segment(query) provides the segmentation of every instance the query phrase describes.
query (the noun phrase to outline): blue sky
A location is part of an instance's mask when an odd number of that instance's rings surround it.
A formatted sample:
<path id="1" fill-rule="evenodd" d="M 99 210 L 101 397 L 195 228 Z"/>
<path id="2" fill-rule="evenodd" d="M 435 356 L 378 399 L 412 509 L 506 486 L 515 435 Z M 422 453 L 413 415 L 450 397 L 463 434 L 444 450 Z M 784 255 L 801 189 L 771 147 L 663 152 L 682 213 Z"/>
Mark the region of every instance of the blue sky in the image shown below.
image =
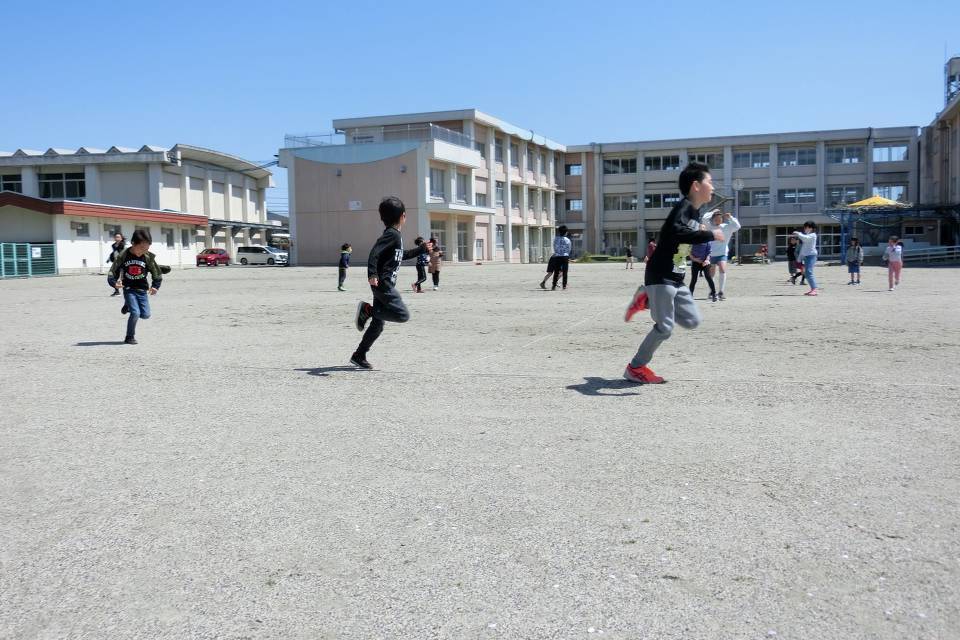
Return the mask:
<path id="1" fill-rule="evenodd" d="M 272 159 L 287 133 L 327 131 L 332 118 L 474 107 L 567 144 L 872 126 L 925 125 L 941 106 L 943 53 L 960 54 L 960 2 L 713 2 L 709 3 L 583 2 L 354 2 L 330 4 L 315 1 L 155 3 L 61 1 L 5 3 L 4 18 L 8 58 L 0 107 L 0 149 L 190 143 L 264 161 Z"/>

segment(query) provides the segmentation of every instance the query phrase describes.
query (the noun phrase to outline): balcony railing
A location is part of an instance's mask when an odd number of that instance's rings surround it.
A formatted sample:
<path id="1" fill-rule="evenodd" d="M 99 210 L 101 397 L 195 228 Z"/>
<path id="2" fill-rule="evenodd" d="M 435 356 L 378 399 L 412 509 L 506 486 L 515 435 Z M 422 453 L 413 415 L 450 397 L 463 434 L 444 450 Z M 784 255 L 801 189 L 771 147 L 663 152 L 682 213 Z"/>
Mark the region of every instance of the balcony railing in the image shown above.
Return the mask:
<path id="1" fill-rule="evenodd" d="M 439 140 L 470 149 L 475 149 L 474 139 L 468 135 L 429 123 L 422 124 L 398 125 L 359 129 L 351 132 L 350 137 L 341 132 L 302 134 L 286 134 L 284 138 L 286 148 L 293 148 L 351 144 L 367 144 L 381 141 L 387 142 L 412 140 L 417 141 L 426 141 Z"/>

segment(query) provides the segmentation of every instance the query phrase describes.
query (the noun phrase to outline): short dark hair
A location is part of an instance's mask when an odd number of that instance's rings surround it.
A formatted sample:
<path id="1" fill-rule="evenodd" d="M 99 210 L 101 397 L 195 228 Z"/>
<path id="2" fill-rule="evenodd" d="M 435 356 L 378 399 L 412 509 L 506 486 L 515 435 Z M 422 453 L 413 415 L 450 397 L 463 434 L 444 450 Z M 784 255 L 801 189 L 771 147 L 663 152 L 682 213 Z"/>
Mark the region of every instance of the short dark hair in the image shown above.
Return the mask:
<path id="1" fill-rule="evenodd" d="M 815 222 L 811 220 L 810 220 L 803 222 L 803 228 L 809 228 L 815 231 L 817 230 L 817 226 Z"/>
<path id="2" fill-rule="evenodd" d="M 152 237 L 149 230 L 143 229 L 136 229 L 132 235 L 131 240 L 131 244 L 135 245 L 145 243 L 152 244 Z"/>
<path id="3" fill-rule="evenodd" d="M 394 226 L 405 212 L 405 205 L 397 196 L 390 196 L 384 198 L 379 205 L 379 214 L 385 226 Z"/>
<path id="4" fill-rule="evenodd" d="M 419 246 L 424 243 L 424 239 L 422 236 L 418 236 L 413 243 L 417 246 Z"/>
<path id="5" fill-rule="evenodd" d="M 348 243 L 344 243 L 341 247 L 341 251 L 345 251 L 351 248 L 351 245 Z"/>
<path id="6" fill-rule="evenodd" d="M 856 237 L 851 237 L 849 241 L 852 243 L 852 242 L 856 242 L 859 243 L 859 239 Z"/>
<path id="7" fill-rule="evenodd" d="M 567 233 L 568 229 L 566 225 L 560 225 L 557 229 L 557 235 L 560 236 L 565 236 Z"/>
<path id="8" fill-rule="evenodd" d="M 899 237 L 895 235 L 891 235 L 889 239 L 894 242 L 898 242 L 899 241 Z"/>
<path id="9" fill-rule="evenodd" d="M 708 165 L 694 161 L 689 163 L 682 171 L 679 178 L 679 187 L 683 197 L 688 195 L 693 182 L 701 182 L 705 179 L 706 175 L 710 174 L 710 169 Z"/>

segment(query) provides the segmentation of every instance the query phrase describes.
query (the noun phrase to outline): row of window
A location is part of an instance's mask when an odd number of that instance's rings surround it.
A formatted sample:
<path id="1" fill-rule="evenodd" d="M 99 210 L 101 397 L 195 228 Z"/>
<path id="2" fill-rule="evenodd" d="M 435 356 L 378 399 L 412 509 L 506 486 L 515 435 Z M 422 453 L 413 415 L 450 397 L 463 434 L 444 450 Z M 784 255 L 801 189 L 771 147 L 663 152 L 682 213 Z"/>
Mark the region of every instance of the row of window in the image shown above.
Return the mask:
<path id="1" fill-rule="evenodd" d="M 528 149 L 526 156 L 526 167 L 529 172 L 537 172 L 537 160 L 539 157 L 539 173 L 545 177 L 548 175 L 547 153 L 543 152 L 538 153 L 532 152 Z M 504 152 L 502 138 L 495 138 L 494 143 L 494 161 L 502 164 Z M 511 158 L 510 163 L 511 166 L 519 169 L 520 161 L 519 145 L 511 142 L 510 147 Z M 487 143 L 482 141 L 474 141 L 475 148 L 480 154 L 483 159 L 487 159 Z"/>
<path id="2" fill-rule="evenodd" d="M 816 147 L 798 147 L 778 149 L 778 163 L 780 167 L 799 166 L 816 166 Z M 864 150 L 863 145 L 830 145 L 825 150 L 828 164 L 855 164 L 863 162 Z M 770 168 L 770 149 L 762 150 L 739 150 L 733 153 L 734 168 Z M 892 162 L 907 160 L 907 145 L 881 145 L 873 148 L 873 162 Z M 677 170 L 682 169 L 679 155 L 661 155 L 659 156 L 645 156 L 644 161 L 644 171 Z M 631 174 L 636 173 L 637 163 L 635 158 L 605 158 L 603 162 L 603 175 Z M 722 169 L 724 165 L 723 154 L 719 152 L 689 154 L 688 160 L 704 163 L 713 169 Z M 565 174 L 569 176 L 580 176 L 583 172 L 582 163 L 565 164 Z"/>
<path id="3" fill-rule="evenodd" d="M 75 237 L 90 237 L 90 223 L 84 222 L 72 222 L 70 227 L 74 230 Z M 168 249 L 175 249 L 175 231 L 171 228 L 161 228 L 160 233 L 163 242 Z M 112 242 L 113 236 L 122 232 L 121 225 L 109 224 L 104 224 L 105 237 Z M 183 248 L 190 248 L 193 244 L 193 235 L 190 229 L 181 229 L 181 244 Z M 150 227 L 137 225 L 133 229 L 151 232 Z"/>

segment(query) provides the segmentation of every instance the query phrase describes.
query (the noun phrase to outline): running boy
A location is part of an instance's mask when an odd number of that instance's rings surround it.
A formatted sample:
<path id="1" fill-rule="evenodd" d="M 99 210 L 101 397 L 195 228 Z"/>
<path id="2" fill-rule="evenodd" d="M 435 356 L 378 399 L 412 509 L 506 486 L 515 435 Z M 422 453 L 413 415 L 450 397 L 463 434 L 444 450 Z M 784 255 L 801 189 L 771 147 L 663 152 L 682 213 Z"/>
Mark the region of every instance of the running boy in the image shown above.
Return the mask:
<path id="1" fill-rule="evenodd" d="M 409 312 L 395 286 L 401 262 L 428 252 L 432 249 L 432 242 L 427 242 L 409 251 L 404 251 L 400 230 L 406 219 L 405 206 L 399 198 L 392 196 L 383 199 L 379 206 L 379 214 L 386 228 L 371 250 L 368 260 L 368 280 L 374 299 L 373 305 L 363 301 L 359 302 L 355 314 L 355 327 L 362 333 L 369 319 L 371 325 L 366 330 L 360 343 L 350 359 L 351 363 L 363 369 L 372 369 L 371 364 L 366 359 L 366 355 L 383 330 L 385 322 L 405 323 L 409 318 Z"/>
<path id="2" fill-rule="evenodd" d="M 700 230 L 699 209 L 709 202 L 714 191 L 709 166 L 692 161 L 680 174 L 679 187 L 683 197 L 673 208 L 661 228 L 657 244 L 647 263 L 644 284 L 637 290 L 624 318 L 627 322 L 638 312 L 648 307 L 655 324 L 642 343 L 632 361 L 627 366 L 623 376 L 628 380 L 643 384 L 657 384 L 665 382 L 647 366 L 660 344 L 670 337 L 675 323 L 692 330 L 700 324 L 701 318 L 690 291 L 684 284 L 686 261 L 691 245 L 725 238 L 720 229 L 712 231 Z"/>
<path id="3" fill-rule="evenodd" d="M 138 320 L 151 318 L 148 295 L 155 295 L 162 284 L 161 268 L 156 263 L 154 254 L 148 252 L 153 240 L 148 230 L 136 230 L 131 237 L 131 246 L 126 249 L 114 260 L 109 276 L 116 282 L 115 288 L 122 289 L 125 303 L 120 313 L 129 313 L 125 340 L 126 344 L 137 344 L 135 333 Z M 151 284 L 147 284 L 147 273 L 151 276 Z"/>
<path id="4" fill-rule="evenodd" d="M 338 268 L 338 291 L 345 291 L 344 285 L 350 260 L 350 256 L 352 252 L 352 247 L 349 243 L 345 243 L 341 246 L 341 250 Z"/>

